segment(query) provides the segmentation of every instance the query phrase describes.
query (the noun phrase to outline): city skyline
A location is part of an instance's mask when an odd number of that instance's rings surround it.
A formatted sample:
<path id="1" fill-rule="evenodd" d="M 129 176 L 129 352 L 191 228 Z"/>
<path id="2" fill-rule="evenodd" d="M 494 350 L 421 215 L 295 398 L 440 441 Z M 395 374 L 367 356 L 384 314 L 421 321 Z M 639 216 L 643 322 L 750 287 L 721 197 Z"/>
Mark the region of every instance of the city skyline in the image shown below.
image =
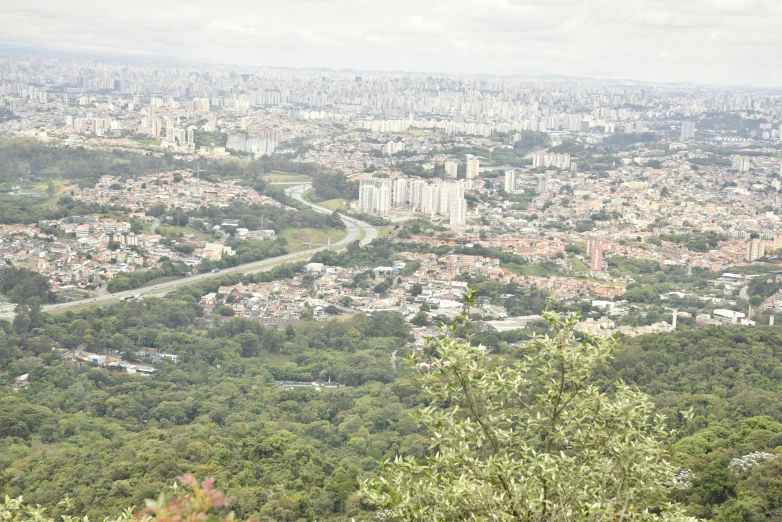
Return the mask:
<path id="1" fill-rule="evenodd" d="M 764 65 L 773 62 L 782 39 L 776 30 L 782 18 L 782 6 L 763 0 L 740 2 L 695 2 L 679 5 L 667 0 L 626 2 L 607 0 L 583 5 L 567 0 L 543 3 L 531 1 L 459 2 L 445 6 L 437 4 L 401 4 L 392 12 L 382 11 L 376 2 L 353 3 L 345 0 L 296 2 L 295 18 L 291 16 L 291 3 L 270 2 L 251 4 L 236 0 L 218 9 L 206 9 L 206 4 L 171 2 L 164 6 L 142 1 L 131 10 L 89 3 L 66 1 L 58 4 L 58 17 L 47 16 L 46 2 L 36 1 L 14 6 L 0 15 L 5 31 L 0 43 L 22 47 L 144 59 L 259 67 L 322 68 L 335 70 L 428 72 L 434 74 L 553 76 L 663 83 L 684 83 L 732 85 L 782 86 L 782 73 Z"/>

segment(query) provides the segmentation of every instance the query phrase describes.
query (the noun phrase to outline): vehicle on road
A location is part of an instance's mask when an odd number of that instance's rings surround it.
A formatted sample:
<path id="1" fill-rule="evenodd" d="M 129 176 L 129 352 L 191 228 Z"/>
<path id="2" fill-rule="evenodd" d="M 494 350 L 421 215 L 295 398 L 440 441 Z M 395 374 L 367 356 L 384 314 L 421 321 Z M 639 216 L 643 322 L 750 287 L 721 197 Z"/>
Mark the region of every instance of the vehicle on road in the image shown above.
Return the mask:
<path id="1" fill-rule="evenodd" d="M 216 268 L 212 270 L 212 273 L 216 273 L 220 272 L 220 269 L 218 268 Z"/>

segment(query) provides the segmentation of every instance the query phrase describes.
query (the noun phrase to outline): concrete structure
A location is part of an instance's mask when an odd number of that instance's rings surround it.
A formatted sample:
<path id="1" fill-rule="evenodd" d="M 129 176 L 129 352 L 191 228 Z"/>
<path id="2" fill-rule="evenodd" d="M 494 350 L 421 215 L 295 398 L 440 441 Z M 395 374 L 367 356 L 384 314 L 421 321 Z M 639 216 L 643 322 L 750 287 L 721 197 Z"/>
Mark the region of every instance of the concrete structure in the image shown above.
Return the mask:
<path id="1" fill-rule="evenodd" d="M 681 135 L 680 139 L 683 141 L 694 138 L 695 134 L 695 129 L 694 122 L 682 121 Z"/>
<path id="2" fill-rule="evenodd" d="M 478 324 L 480 331 L 484 332 L 489 331 L 498 332 L 502 332 L 526 328 L 526 326 L 535 321 L 542 319 L 542 317 L 538 315 L 532 315 L 528 316 L 524 316 L 509 318 L 503 320 L 493 321 L 485 321 Z"/>
<path id="3" fill-rule="evenodd" d="M 458 164 L 456 162 L 448 161 L 444 163 L 446 178 L 456 179 L 457 177 Z"/>
<path id="4" fill-rule="evenodd" d="M 516 190 L 518 180 L 517 179 L 517 173 L 513 170 L 509 170 L 505 172 L 504 189 L 505 193 L 514 193 Z"/>
<path id="5" fill-rule="evenodd" d="M 470 180 L 478 178 L 479 170 L 479 158 L 472 156 L 468 156 L 467 160 L 466 169 L 466 179 Z"/>

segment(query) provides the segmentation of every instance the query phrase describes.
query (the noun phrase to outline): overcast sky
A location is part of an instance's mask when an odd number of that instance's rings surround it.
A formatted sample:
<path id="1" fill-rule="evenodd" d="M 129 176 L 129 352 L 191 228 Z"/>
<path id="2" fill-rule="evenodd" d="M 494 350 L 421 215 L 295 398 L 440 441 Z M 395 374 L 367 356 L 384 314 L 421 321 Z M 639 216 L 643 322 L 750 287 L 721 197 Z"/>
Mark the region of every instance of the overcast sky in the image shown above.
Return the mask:
<path id="1" fill-rule="evenodd" d="M 124 0 L 0 0 L 0 43 L 70 51 L 126 54 L 201 62 L 272 66 L 347 68 L 366 70 L 403 70 L 441 73 L 552 74 L 661 81 L 734 84 L 782 85 L 782 0 L 393 0 Z"/>

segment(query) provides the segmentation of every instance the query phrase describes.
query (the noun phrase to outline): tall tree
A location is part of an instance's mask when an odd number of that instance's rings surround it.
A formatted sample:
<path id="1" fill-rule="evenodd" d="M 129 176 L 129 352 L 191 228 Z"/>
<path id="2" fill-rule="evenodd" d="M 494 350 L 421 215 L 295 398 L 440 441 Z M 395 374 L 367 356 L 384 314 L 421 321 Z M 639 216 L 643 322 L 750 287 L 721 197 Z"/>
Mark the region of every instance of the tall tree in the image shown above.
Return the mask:
<path id="1" fill-rule="evenodd" d="M 472 520 L 548 522 L 556 521 L 689 520 L 678 507 L 665 502 L 667 490 L 672 484 L 676 469 L 667 461 L 663 441 L 671 435 L 663 426 L 663 419 L 653 415 L 653 404 L 645 395 L 619 382 L 609 394 L 595 385 L 595 372 L 605 366 L 617 340 L 611 339 L 577 340 L 574 334 L 576 316 L 565 318 L 549 309 L 543 314 L 550 326 L 550 334 L 533 338 L 526 360 L 510 364 L 488 362 L 482 349 L 457 336 L 461 326 L 456 324 L 432 344 L 437 356 L 431 363 L 431 371 L 422 378 L 424 390 L 430 395 L 430 405 L 418 412 L 418 422 L 430 433 L 432 453 L 423 461 L 408 457 L 383 462 L 380 476 L 362 484 L 362 495 L 382 509 L 390 520 Z M 469 305 L 460 320 L 467 326 Z M 467 298 L 468 304 L 474 302 L 475 292 Z"/>

